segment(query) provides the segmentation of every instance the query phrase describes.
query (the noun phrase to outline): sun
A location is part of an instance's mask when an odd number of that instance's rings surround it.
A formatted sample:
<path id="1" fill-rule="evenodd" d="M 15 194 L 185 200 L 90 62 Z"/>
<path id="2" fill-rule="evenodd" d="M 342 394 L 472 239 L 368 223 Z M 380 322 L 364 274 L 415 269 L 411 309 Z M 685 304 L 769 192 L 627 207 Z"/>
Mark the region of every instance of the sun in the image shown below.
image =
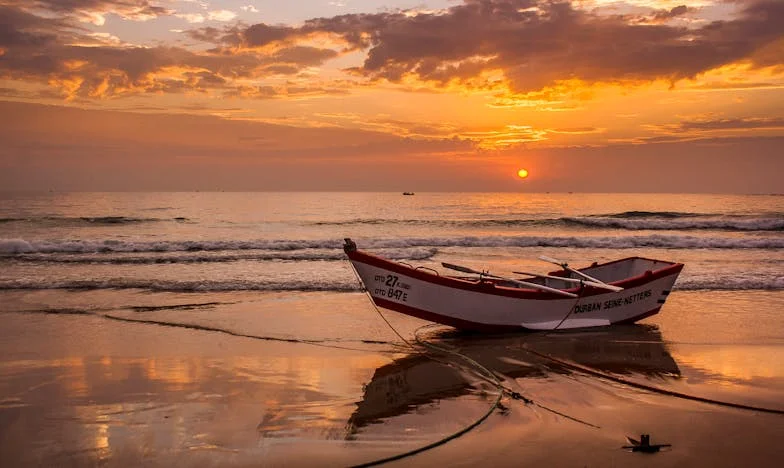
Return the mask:
<path id="1" fill-rule="evenodd" d="M 517 173 L 518 176 L 523 179 L 528 177 L 529 173 L 526 169 L 520 169 Z"/>

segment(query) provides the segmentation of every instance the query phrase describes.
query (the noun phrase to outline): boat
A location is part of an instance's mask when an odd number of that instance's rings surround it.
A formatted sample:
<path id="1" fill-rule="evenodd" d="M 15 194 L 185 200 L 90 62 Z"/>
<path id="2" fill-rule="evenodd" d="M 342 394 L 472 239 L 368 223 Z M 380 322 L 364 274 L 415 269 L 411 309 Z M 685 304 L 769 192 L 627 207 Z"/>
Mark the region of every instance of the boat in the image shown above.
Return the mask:
<path id="1" fill-rule="evenodd" d="M 403 195 L 410 196 L 414 195 L 414 192 L 403 192 Z"/>
<path id="2" fill-rule="evenodd" d="M 528 330 L 556 330 L 597 327 L 635 322 L 658 313 L 666 300 L 684 264 L 635 256 L 577 269 L 572 268 L 565 262 L 542 255 L 540 259 L 559 265 L 562 269 L 546 274 L 516 272 L 522 278 L 508 278 L 454 264 L 442 263 L 443 267 L 465 273 L 471 276 L 442 275 L 436 269 L 393 261 L 359 249 L 355 243 L 347 237 L 343 248 L 362 285 L 376 306 L 411 316 L 463 330 L 479 332 L 512 332 Z"/>

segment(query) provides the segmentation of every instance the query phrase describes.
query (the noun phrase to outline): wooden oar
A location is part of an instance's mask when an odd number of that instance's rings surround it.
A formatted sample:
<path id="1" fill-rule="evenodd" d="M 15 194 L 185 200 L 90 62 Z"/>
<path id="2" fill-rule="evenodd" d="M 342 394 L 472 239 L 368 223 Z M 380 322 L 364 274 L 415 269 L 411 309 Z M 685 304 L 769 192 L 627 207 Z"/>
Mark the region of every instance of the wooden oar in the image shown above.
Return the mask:
<path id="1" fill-rule="evenodd" d="M 534 273 L 527 272 L 513 271 L 513 273 L 518 274 L 531 276 L 545 278 L 554 279 L 574 283 L 581 283 L 586 285 L 609 290 L 616 292 L 624 289 L 622 288 L 604 283 L 600 283 L 592 281 L 587 281 L 579 279 Z"/>
<path id="2" fill-rule="evenodd" d="M 620 291 L 624 289 L 616 286 L 609 285 L 602 281 L 581 272 L 568 266 L 568 263 L 555 259 L 551 257 L 543 256 L 539 256 L 538 258 L 544 261 L 555 264 L 566 270 L 578 275 L 590 281 L 608 286 L 610 288 L 615 288 L 614 291 Z"/>
<path id="3" fill-rule="evenodd" d="M 466 267 L 442 262 L 442 266 L 446 268 L 470 274 L 474 274 L 502 280 L 515 284 L 531 288 L 538 289 L 562 295 L 567 297 L 576 298 L 579 296 L 578 295 L 562 290 L 541 285 L 494 275 L 487 272 L 479 271 Z"/>

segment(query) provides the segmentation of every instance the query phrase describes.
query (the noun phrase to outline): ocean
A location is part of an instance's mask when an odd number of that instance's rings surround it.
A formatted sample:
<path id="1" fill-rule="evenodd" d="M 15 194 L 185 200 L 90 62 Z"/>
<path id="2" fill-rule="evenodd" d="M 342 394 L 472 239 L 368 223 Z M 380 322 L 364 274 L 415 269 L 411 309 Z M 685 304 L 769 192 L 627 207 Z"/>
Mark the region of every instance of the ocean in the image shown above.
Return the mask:
<path id="1" fill-rule="evenodd" d="M 5 193 L 0 196 L 0 456 L 12 465 L 184 465 L 345 466 L 376 462 L 434 444 L 431 448 L 388 463 L 516 466 L 521 463 L 557 466 L 642 464 L 669 466 L 775 466 L 781 453 L 777 446 L 784 427 L 784 325 L 784 195 L 436 193 L 190 193 Z M 635 325 L 585 331 L 487 336 L 468 335 L 374 307 L 362 290 L 342 251 L 343 238 L 352 238 L 361 249 L 407 263 L 443 271 L 442 261 L 513 277 L 513 270 L 552 272 L 556 267 L 537 259 L 543 254 L 578 267 L 633 255 L 686 264 L 662 312 Z M 626 437 L 647 433 L 673 447 L 646 460 L 623 448 Z M 462 357 L 468 356 L 533 403 L 513 399 Z M 412 344 L 419 339 L 459 352 L 436 355 Z"/>

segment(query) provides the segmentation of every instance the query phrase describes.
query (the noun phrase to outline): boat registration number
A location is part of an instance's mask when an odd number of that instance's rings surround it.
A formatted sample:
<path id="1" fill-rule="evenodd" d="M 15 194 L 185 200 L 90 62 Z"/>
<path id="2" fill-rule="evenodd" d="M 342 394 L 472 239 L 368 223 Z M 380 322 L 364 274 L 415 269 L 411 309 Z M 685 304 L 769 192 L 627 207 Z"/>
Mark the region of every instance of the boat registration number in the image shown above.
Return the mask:
<path id="1" fill-rule="evenodd" d="M 399 280 L 399 277 L 395 275 L 376 275 L 374 279 L 376 286 L 373 290 L 373 295 L 393 299 L 400 301 L 407 302 L 408 295 L 407 291 L 410 290 L 411 286 Z"/>

